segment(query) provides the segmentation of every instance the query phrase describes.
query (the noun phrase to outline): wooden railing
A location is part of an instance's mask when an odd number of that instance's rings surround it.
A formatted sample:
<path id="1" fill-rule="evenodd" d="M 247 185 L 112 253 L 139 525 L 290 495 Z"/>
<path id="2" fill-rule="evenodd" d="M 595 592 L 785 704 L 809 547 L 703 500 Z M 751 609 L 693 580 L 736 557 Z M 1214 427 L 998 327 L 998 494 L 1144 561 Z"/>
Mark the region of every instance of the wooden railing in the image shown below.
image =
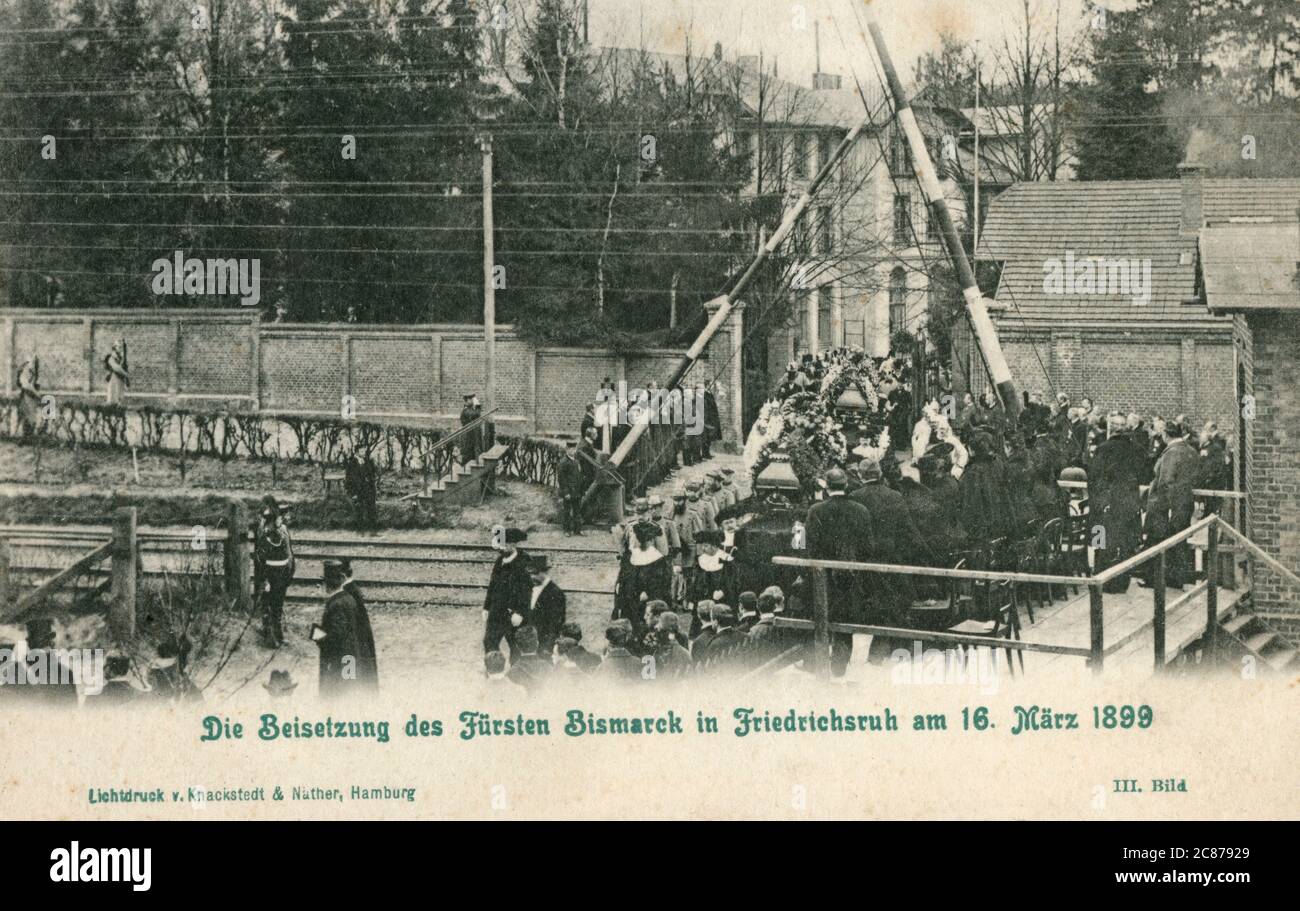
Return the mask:
<path id="1" fill-rule="evenodd" d="M 423 461 L 425 488 L 427 489 L 431 482 L 440 478 L 449 473 L 454 459 L 453 446 L 463 443 L 471 433 L 481 433 L 483 427 L 487 425 L 488 419 L 500 409 L 493 408 L 471 422 L 442 437 L 429 447 L 424 454 Z"/>
<path id="2" fill-rule="evenodd" d="M 0 620 L 16 619 L 40 607 L 69 584 L 106 560 L 111 560 L 109 625 L 116 639 L 127 639 L 134 635 L 136 591 L 139 567 L 139 542 L 137 534 L 135 507 L 120 508 L 115 514 L 110 539 L 86 553 L 26 594 L 18 597 L 12 597 L 10 556 L 7 540 L 0 540 Z"/>
<path id="3" fill-rule="evenodd" d="M 866 634 L 920 639 L 928 642 L 984 646 L 1023 652 L 1039 652 L 1086 657 L 1093 672 L 1101 673 L 1106 657 L 1132 642 L 1134 638 L 1152 628 L 1154 641 L 1153 664 L 1159 673 L 1166 665 L 1166 622 L 1168 612 L 1204 591 L 1207 599 L 1203 647 L 1212 652 L 1216 646 L 1218 623 L 1218 590 L 1221 579 L 1220 532 L 1229 533 L 1249 553 L 1260 558 L 1300 587 L 1300 579 L 1216 514 L 1208 515 L 1185 529 L 1092 576 L 1079 576 L 975 570 L 779 556 L 772 559 L 773 564 L 811 569 L 813 620 L 782 618 L 777 623 L 783 627 L 810 630 L 814 632 L 814 672 L 828 677 L 830 632 Z M 1075 586 L 1085 585 L 1089 590 L 1089 647 L 968 635 L 949 632 L 830 621 L 826 572 L 839 571 L 882 573 L 959 580 Z M 1153 579 L 1153 618 L 1106 646 L 1104 635 L 1104 585 L 1151 561 L 1156 561 Z M 1205 581 L 1172 604 L 1168 604 L 1165 578 L 1167 557 L 1172 548 L 1185 545 L 1201 532 L 1206 532 Z"/>
<path id="4" fill-rule="evenodd" d="M 57 592 L 107 559 L 111 559 L 110 578 L 110 623 L 116 635 L 127 637 L 133 634 L 136 585 L 141 572 L 141 554 L 146 545 L 192 546 L 195 532 L 169 529 L 142 529 L 138 526 L 136 508 L 119 508 L 114 514 L 111 529 L 100 526 L 47 526 L 20 524 L 0 526 L 0 620 L 19 616 L 37 608 Z M 205 528 L 205 546 L 221 545 L 226 591 L 235 609 L 246 610 L 252 605 L 251 537 L 245 505 L 237 502 L 229 505 L 220 523 L 226 527 Z M 40 546 L 45 541 L 65 548 L 106 536 L 111 539 L 88 552 L 25 595 L 13 599 L 11 577 L 18 569 L 10 564 L 10 545 Z"/>

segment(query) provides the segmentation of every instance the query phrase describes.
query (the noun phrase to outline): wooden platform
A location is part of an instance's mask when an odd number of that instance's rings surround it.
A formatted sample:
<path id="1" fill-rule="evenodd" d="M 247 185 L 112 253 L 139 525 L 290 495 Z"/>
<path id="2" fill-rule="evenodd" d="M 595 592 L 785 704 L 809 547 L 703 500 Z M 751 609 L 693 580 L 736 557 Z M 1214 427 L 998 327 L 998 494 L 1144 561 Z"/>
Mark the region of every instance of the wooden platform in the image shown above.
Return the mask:
<path id="1" fill-rule="evenodd" d="M 1150 676 L 1154 671 L 1154 635 L 1151 623 L 1154 613 L 1154 592 L 1133 582 L 1124 594 L 1105 594 L 1103 602 L 1103 640 L 1106 651 L 1104 670 L 1105 676 L 1139 677 Z M 1042 609 L 1035 608 L 1035 623 L 1029 624 L 1027 610 L 1021 609 L 1022 639 L 1032 642 L 1088 648 L 1090 640 L 1090 608 L 1088 591 L 1084 588 L 1067 600 L 1059 601 Z M 1180 590 L 1170 589 L 1167 595 L 1166 628 L 1166 662 L 1172 662 L 1191 644 L 1203 635 L 1207 618 L 1206 585 L 1203 581 Z M 1062 662 L 1083 666 L 1085 661 L 1077 657 L 1045 654 L 1027 654 L 1027 675 L 1043 670 L 1059 671 Z M 1219 586 L 1218 591 L 1218 614 L 1220 622 L 1233 614 L 1247 594 L 1245 588 L 1229 589 Z"/>

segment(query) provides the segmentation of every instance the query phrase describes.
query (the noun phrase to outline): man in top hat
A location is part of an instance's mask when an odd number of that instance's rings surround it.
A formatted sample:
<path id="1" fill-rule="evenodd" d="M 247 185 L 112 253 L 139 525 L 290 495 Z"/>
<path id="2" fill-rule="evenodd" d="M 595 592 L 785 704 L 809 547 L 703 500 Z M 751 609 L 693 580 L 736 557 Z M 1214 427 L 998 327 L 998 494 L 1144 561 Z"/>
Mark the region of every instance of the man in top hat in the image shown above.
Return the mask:
<path id="1" fill-rule="evenodd" d="M 337 560 L 326 560 L 323 566 L 323 587 L 326 594 L 326 601 L 321 621 L 312 627 L 312 638 L 319 648 L 319 693 L 322 698 L 331 698 L 355 694 L 364 689 L 372 688 L 373 680 L 369 675 L 364 675 L 362 669 L 367 660 L 373 661 L 373 655 L 366 655 L 359 629 L 358 616 L 359 608 L 355 599 L 345 588 L 346 578 L 342 565 Z"/>
<path id="2" fill-rule="evenodd" d="M 545 554 L 535 554 L 530 557 L 527 567 L 531 583 L 528 622 L 536 629 L 539 641 L 538 654 L 547 656 L 551 654 L 555 642 L 560 636 L 566 621 L 567 604 L 565 594 L 550 577 L 551 563 Z"/>
<path id="3" fill-rule="evenodd" d="M 484 601 L 483 616 L 485 628 L 483 643 L 484 653 L 498 651 L 502 638 L 513 645 L 514 632 L 526 621 L 533 583 L 527 571 L 528 554 L 517 545 L 527 539 L 527 534 L 518 528 L 504 528 L 498 536 L 494 534 L 492 545 L 498 554 L 492 569 Z"/>
<path id="4" fill-rule="evenodd" d="M 848 561 L 866 561 L 868 552 L 868 543 L 876 533 L 870 512 L 862 503 L 847 497 L 848 476 L 840 469 L 832 467 L 821 481 L 826 497 L 809 508 L 805 521 L 805 541 L 809 558 Z M 864 573 L 831 570 L 828 574 L 827 587 L 829 615 L 832 621 L 864 623 L 871 619 L 866 612 L 867 597 Z M 831 644 L 831 672 L 836 677 L 842 677 L 851 658 L 853 643 L 852 633 L 833 633 Z"/>
<path id="5" fill-rule="evenodd" d="M 564 458 L 561 459 L 557 468 L 557 477 L 560 495 L 562 523 L 566 536 L 582 535 L 581 503 L 586 490 L 586 473 L 577 456 L 577 444 L 570 440 L 566 445 Z"/>

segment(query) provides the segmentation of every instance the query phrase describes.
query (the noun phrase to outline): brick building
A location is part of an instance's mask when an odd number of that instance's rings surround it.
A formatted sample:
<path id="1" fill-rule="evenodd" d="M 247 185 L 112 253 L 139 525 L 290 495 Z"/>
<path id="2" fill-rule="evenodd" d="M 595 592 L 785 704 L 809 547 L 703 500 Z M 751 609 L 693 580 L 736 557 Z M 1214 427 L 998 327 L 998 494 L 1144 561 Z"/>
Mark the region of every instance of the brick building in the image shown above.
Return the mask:
<path id="1" fill-rule="evenodd" d="M 1196 421 L 1215 420 L 1224 431 L 1238 437 L 1238 409 L 1245 342 L 1243 322 L 1222 311 L 1207 308 L 1198 291 L 1198 246 L 1203 228 L 1248 220 L 1293 217 L 1300 200 L 1300 180 L 1209 179 L 1195 164 L 1184 164 L 1180 179 L 1143 181 L 1045 182 L 1015 184 L 991 203 L 977 256 L 990 281 L 991 310 L 1013 375 L 1023 390 L 1069 393 L 1075 401 L 1085 394 L 1104 407 L 1167 416 L 1184 413 Z M 963 340 L 957 356 L 977 392 L 989 385 L 976 349 Z"/>
<path id="2" fill-rule="evenodd" d="M 1241 344 L 1245 401 L 1241 423 L 1245 432 L 1245 487 L 1248 497 L 1248 535 L 1291 570 L 1300 573 L 1300 231 L 1293 197 L 1289 213 L 1284 198 L 1259 207 L 1250 221 L 1208 226 L 1201 231 L 1198 287 L 1202 302 L 1213 312 L 1231 314 L 1244 326 Z M 1300 640 L 1300 590 L 1267 567 L 1257 568 L 1255 580 L 1256 608 L 1294 641 Z"/>

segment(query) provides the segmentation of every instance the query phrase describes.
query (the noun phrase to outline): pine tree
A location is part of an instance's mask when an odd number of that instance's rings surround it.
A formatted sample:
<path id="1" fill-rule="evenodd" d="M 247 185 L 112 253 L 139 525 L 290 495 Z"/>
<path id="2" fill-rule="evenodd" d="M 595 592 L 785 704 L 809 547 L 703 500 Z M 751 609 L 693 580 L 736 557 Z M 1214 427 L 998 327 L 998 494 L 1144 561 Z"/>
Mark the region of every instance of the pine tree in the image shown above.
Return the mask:
<path id="1" fill-rule="evenodd" d="M 1106 26 L 1092 31 L 1092 82 L 1080 91 L 1083 101 L 1077 140 L 1078 176 L 1080 180 L 1174 178 L 1181 150 L 1162 114 L 1162 95 L 1153 88 L 1157 70 L 1143 46 L 1138 12 L 1111 12 L 1106 18 Z"/>

